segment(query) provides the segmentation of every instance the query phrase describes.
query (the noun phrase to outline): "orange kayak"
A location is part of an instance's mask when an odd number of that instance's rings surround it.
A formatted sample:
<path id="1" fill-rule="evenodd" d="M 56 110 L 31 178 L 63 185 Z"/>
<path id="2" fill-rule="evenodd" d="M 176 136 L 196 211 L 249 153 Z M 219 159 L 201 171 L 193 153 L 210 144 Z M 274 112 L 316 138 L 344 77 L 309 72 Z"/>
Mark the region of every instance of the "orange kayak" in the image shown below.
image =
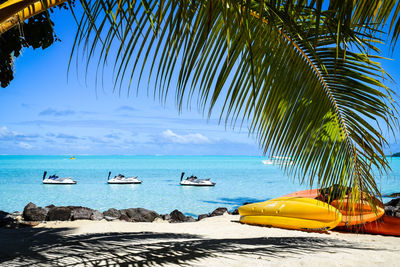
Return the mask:
<path id="1" fill-rule="evenodd" d="M 318 197 L 319 195 L 319 189 L 309 189 L 311 190 L 307 190 L 299 191 L 282 196 L 283 197 L 297 197 L 312 198 L 314 199 Z"/>
<path id="2" fill-rule="evenodd" d="M 334 200 L 329 204 L 336 208 L 342 213 L 342 220 L 338 226 L 346 226 L 357 225 L 375 221 L 384 215 L 384 209 L 381 207 L 377 207 L 377 210 L 373 210 L 369 203 L 364 200 L 354 204 L 350 208 L 348 205 L 348 199 L 342 200 Z M 297 197 L 312 198 L 316 199 L 320 196 L 319 189 L 310 189 L 296 192 L 283 196 L 286 197 Z"/>
<path id="3" fill-rule="evenodd" d="M 393 236 L 400 236 L 400 218 L 386 215 L 383 215 L 379 220 L 372 222 L 366 223 L 362 225 L 358 225 L 349 227 L 341 226 L 343 227 L 336 227 L 335 230 L 342 231 L 359 233 L 372 234 L 386 235 Z"/>

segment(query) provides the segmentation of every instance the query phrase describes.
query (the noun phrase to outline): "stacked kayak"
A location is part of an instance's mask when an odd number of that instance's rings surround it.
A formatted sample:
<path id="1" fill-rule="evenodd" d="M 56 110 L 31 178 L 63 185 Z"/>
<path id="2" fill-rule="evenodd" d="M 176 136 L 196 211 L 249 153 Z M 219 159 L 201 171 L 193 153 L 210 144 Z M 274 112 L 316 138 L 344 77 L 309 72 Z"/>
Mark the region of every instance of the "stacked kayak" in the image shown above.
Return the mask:
<path id="1" fill-rule="evenodd" d="M 400 218 L 384 215 L 383 205 L 372 208 L 367 200 L 362 200 L 349 206 L 348 199 L 334 200 L 328 204 L 321 200 L 321 190 L 315 189 L 295 192 L 275 199 L 262 202 L 250 204 L 239 207 L 240 222 L 253 225 L 261 225 L 289 229 L 315 231 L 323 231 L 333 229 L 341 231 L 398 236 L 400 236 Z"/>
<path id="2" fill-rule="evenodd" d="M 342 215 L 337 209 L 321 201 L 313 199 L 307 198 L 282 197 L 259 203 L 250 204 L 239 207 L 240 222 L 253 225 L 261 225 L 288 229 L 314 231 L 323 231 L 331 229 L 337 226 L 342 221 Z"/>
<path id="3" fill-rule="evenodd" d="M 386 215 L 383 215 L 381 218 L 375 221 L 359 225 L 349 226 L 343 226 L 335 228 L 335 230 L 342 231 L 358 233 L 374 234 L 394 236 L 400 236 L 400 218 Z"/>
<path id="4" fill-rule="evenodd" d="M 381 206 L 374 210 L 370 205 L 368 201 L 364 200 L 354 204 L 350 207 L 349 207 L 347 198 L 342 200 L 334 200 L 329 204 L 331 205 L 339 210 L 342 214 L 342 220 L 338 226 L 347 226 L 358 225 L 363 224 L 369 222 L 373 222 L 377 220 L 384 215 L 384 210 Z M 320 197 L 320 189 L 314 189 L 310 190 L 307 190 L 295 192 L 284 196 L 285 197 L 290 197 L 307 198 L 316 199 Z"/>

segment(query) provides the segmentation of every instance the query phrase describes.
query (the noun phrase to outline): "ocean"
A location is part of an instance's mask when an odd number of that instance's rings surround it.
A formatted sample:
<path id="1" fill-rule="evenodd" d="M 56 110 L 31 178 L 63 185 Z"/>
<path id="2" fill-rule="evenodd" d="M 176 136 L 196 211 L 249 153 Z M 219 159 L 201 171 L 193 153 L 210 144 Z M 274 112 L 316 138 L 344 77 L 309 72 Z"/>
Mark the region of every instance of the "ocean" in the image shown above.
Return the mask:
<path id="1" fill-rule="evenodd" d="M 187 215 L 196 216 L 204 213 L 208 213 L 219 207 L 225 207 L 232 210 L 246 202 L 264 201 L 273 198 L 292 192 L 309 188 L 309 185 L 300 185 L 298 181 L 288 175 L 277 165 L 265 165 L 261 162 L 266 157 L 244 156 L 76 156 L 76 160 L 70 160 L 68 156 L 4 156 L 0 157 L 0 210 L 9 212 L 22 211 L 27 202 L 32 202 L 39 206 L 56 205 L 71 205 L 84 206 L 103 211 L 113 207 L 118 209 L 140 207 L 154 210 L 161 214 L 168 213 L 175 209 L 182 211 Z M 392 170 L 390 175 L 376 178 L 383 194 L 389 194 L 395 192 L 400 192 L 400 158 L 395 158 L 390 161 Z M 181 172 L 185 172 L 185 177 L 193 174 L 201 178 L 209 178 L 216 183 L 216 187 L 187 187 L 179 185 Z M 126 176 L 137 176 L 144 183 L 137 185 L 110 185 L 106 183 L 109 170 L 113 176 L 120 173 Z M 75 185 L 42 185 L 43 171 L 63 177 L 71 177 L 79 182 Z M 384 197 L 384 202 L 391 199 Z"/>

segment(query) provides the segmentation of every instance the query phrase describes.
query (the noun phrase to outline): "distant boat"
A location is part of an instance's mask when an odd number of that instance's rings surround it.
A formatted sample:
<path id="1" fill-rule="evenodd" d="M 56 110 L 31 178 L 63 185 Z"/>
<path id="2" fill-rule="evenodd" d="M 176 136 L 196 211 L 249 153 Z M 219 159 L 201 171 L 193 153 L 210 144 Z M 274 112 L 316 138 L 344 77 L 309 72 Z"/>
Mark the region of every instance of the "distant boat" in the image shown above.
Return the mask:
<path id="1" fill-rule="evenodd" d="M 75 158 L 77 157 L 73 156 L 69 158 L 71 159 L 69 160 L 72 160 L 77 159 Z"/>
<path id="2" fill-rule="evenodd" d="M 184 181 L 183 178 L 185 173 L 183 172 L 182 172 L 180 180 L 180 185 L 185 186 L 215 186 L 216 183 L 210 181 L 210 178 L 204 179 L 199 179 L 195 176 L 191 175 L 193 176 L 187 177 Z"/>
<path id="3" fill-rule="evenodd" d="M 266 165 L 292 165 L 294 163 L 291 157 L 284 157 L 276 156 L 272 156 L 270 159 L 266 160 L 262 160 L 262 163 Z"/>
<path id="4" fill-rule="evenodd" d="M 75 184 L 78 182 L 71 179 L 73 178 L 67 177 L 61 178 L 56 175 L 55 174 L 50 176 L 47 178 L 46 179 L 47 172 L 45 171 L 43 176 L 43 180 L 42 183 L 45 184 L 52 184 L 56 185 L 56 184 L 60 185 Z"/>
<path id="5" fill-rule="evenodd" d="M 141 180 L 137 179 L 137 176 L 131 177 L 125 177 L 124 175 L 120 174 L 119 174 L 113 178 L 110 179 L 111 174 L 111 170 L 108 175 L 108 179 L 107 183 L 110 184 L 141 184 L 142 182 Z"/>

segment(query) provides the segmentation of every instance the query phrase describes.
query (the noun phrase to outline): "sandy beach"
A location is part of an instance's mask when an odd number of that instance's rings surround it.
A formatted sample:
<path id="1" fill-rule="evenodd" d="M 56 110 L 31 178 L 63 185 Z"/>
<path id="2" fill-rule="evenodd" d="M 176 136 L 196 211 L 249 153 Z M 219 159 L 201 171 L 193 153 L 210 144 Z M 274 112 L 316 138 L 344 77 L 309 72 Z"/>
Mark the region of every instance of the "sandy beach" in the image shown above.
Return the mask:
<path id="1" fill-rule="evenodd" d="M 18 229 L 0 229 L 0 266 L 44 265 L 56 266 L 213 266 L 398 266 L 400 259 L 400 238 L 374 235 L 363 235 L 332 232 L 321 234 L 245 225 L 238 223 L 239 215 L 226 215 L 207 218 L 198 222 L 186 223 L 170 223 L 160 220 L 150 223 L 91 221 L 47 222 L 32 228 Z"/>

